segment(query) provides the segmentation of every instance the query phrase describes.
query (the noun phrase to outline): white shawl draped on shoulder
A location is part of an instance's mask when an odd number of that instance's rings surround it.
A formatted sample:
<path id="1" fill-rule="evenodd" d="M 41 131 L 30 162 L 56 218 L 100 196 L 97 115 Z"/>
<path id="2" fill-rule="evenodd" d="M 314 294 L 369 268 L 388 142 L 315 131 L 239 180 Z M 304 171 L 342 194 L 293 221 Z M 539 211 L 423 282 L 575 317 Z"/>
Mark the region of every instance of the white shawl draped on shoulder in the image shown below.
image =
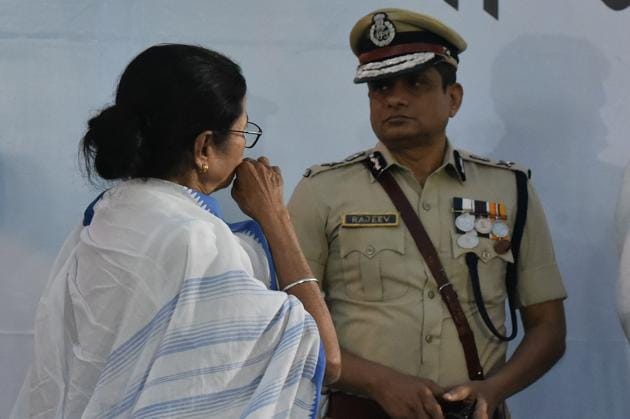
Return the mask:
<path id="1" fill-rule="evenodd" d="M 107 191 L 86 214 L 86 221 L 67 240 L 56 262 L 36 315 L 34 360 L 12 414 L 13 418 L 153 418 L 157 417 L 284 418 L 315 417 L 325 362 L 315 322 L 295 297 L 269 289 L 263 283 L 274 284 L 272 267 L 248 224 L 236 225 L 236 235 L 212 210 L 202 196 L 173 183 L 151 179 L 125 182 Z"/>

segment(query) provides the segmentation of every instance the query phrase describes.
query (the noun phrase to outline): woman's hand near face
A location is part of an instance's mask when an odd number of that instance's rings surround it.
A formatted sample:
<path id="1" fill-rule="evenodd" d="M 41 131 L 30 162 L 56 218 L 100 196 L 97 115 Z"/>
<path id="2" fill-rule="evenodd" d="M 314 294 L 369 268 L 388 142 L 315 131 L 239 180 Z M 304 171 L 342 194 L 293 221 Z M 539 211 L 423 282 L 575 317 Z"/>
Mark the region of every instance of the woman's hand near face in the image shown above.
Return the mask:
<path id="1" fill-rule="evenodd" d="M 283 289 L 295 281 L 314 276 L 301 250 L 288 213 L 283 201 L 283 182 L 279 167 L 271 165 L 265 156 L 256 160 L 246 159 L 236 168 L 236 177 L 232 190 L 232 196 L 244 213 L 259 222 L 269 243 L 277 274 L 279 288 Z M 306 309 L 315 319 L 326 354 L 326 367 L 324 380 L 327 385 L 339 379 L 341 368 L 341 354 L 333 323 L 318 286 L 315 282 L 307 282 L 290 288 L 287 292 L 298 298 Z"/>
<path id="2" fill-rule="evenodd" d="M 261 157 L 256 160 L 250 159 L 245 159 L 236 169 L 236 176 L 231 193 L 233 198 L 244 213 L 256 220 L 262 224 L 269 218 L 276 218 L 278 212 L 286 211 L 283 200 L 283 180 L 279 167 L 271 165 L 267 157 Z"/>

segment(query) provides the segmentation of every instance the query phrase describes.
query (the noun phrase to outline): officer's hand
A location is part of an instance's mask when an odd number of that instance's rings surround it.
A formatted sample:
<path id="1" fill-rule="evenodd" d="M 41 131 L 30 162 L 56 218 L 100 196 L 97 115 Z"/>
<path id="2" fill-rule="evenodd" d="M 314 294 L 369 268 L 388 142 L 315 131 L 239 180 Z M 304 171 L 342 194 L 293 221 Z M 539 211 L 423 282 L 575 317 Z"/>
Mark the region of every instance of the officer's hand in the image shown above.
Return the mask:
<path id="1" fill-rule="evenodd" d="M 444 390 L 433 381 L 419 378 L 392 371 L 385 380 L 382 380 L 377 390 L 372 396 L 385 410 L 391 418 L 400 419 L 444 419 L 442 411 L 436 399 L 443 394 Z"/>
<path id="2" fill-rule="evenodd" d="M 269 160 L 265 157 L 261 157 L 256 160 L 250 159 L 246 159 L 236 168 L 236 176 L 231 193 L 233 198 L 245 214 L 260 222 L 268 218 L 273 217 L 280 211 L 285 210 L 283 199 L 283 181 L 280 169 L 276 166 L 271 166 Z"/>
<path id="3" fill-rule="evenodd" d="M 497 393 L 493 387 L 486 381 L 472 381 L 455 387 L 443 394 L 443 399 L 449 401 L 476 400 L 475 410 L 473 415 L 473 419 L 491 419 L 497 406 L 501 402 L 498 399 Z"/>

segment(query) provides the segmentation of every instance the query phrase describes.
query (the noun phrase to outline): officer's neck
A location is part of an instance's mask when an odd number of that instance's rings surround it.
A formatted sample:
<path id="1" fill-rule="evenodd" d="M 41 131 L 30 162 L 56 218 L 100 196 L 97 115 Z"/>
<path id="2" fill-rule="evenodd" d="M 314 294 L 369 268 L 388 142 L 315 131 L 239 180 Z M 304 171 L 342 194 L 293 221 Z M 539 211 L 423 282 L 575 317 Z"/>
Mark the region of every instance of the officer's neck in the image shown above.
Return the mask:
<path id="1" fill-rule="evenodd" d="M 433 142 L 417 144 L 412 147 L 396 148 L 388 148 L 391 153 L 400 164 L 410 169 L 422 187 L 430 175 L 442 165 L 446 146 L 446 138 L 445 138 Z"/>

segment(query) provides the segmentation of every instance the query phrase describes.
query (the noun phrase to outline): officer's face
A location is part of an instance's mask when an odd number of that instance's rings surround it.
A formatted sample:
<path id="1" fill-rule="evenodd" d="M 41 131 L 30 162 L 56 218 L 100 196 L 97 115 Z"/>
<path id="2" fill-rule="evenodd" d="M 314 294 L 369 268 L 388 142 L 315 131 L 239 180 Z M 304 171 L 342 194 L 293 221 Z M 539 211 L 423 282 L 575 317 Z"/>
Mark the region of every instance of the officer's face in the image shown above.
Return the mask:
<path id="1" fill-rule="evenodd" d="M 444 138 L 445 129 L 449 118 L 455 115 L 461 102 L 463 92 L 461 86 L 456 83 L 443 89 L 441 75 L 433 66 L 418 72 L 368 83 L 369 90 L 371 123 L 373 130 L 379 139 L 391 150 L 403 149 L 428 144 L 437 140 Z"/>

